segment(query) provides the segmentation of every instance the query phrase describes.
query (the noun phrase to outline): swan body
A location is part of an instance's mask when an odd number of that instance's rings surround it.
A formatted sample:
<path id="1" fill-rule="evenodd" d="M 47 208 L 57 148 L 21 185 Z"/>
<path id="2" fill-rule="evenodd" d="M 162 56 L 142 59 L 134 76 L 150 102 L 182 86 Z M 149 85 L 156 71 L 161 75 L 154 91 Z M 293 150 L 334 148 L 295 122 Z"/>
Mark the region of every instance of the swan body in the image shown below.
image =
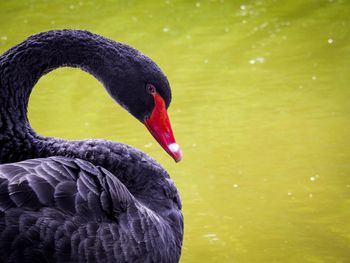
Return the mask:
<path id="1" fill-rule="evenodd" d="M 170 87 L 165 76 L 153 61 L 136 50 L 128 46 L 85 31 L 75 30 L 55 30 L 34 35 L 8 51 L 0 57 L 0 262 L 179 262 L 183 236 L 183 221 L 179 193 L 166 171 L 155 161 L 143 152 L 123 144 L 100 139 L 71 141 L 40 136 L 30 127 L 26 113 L 30 92 L 41 76 L 60 66 L 79 67 L 98 78 L 112 97 L 135 117 L 144 123 L 165 150 L 177 161 L 182 157 L 175 142 L 166 112 L 171 100 Z"/>

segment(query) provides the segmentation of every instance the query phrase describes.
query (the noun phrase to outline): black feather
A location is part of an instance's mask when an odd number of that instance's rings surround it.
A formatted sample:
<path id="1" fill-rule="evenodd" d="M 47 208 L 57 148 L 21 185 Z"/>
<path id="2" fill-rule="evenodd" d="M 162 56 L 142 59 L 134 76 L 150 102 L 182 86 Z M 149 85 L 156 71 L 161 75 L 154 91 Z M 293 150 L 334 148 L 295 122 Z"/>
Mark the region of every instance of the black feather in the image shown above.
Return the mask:
<path id="1" fill-rule="evenodd" d="M 79 67 L 95 76 L 103 83 L 110 95 L 139 120 L 143 121 L 153 111 L 154 101 L 145 88 L 145 83 L 153 84 L 168 106 L 171 99 L 170 87 L 166 77 L 153 61 L 136 50 L 128 46 L 85 31 L 73 30 L 59 30 L 41 33 L 33 36 L 0 56 L 0 262 L 179 262 L 183 235 L 183 220 L 181 212 L 181 202 L 177 190 L 166 171 L 155 161 L 140 151 L 123 144 L 102 140 L 68 141 L 40 136 L 31 129 L 27 117 L 27 105 L 32 88 L 41 76 L 60 66 L 68 66 Z"/>

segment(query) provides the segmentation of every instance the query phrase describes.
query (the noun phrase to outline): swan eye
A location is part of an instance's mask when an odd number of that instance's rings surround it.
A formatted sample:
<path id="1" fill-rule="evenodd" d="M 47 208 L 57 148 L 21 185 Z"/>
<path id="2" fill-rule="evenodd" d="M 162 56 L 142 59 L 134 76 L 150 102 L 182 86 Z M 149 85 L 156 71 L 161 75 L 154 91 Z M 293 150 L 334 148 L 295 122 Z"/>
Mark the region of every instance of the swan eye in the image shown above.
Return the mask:
<path id="1" fill-rule="evenodd" d="M 149 84 L 147 84 L 146 87 L 148 93 L 151 94 L 155 94 L 156 93 L 156 89 L 153 85 Z"/>

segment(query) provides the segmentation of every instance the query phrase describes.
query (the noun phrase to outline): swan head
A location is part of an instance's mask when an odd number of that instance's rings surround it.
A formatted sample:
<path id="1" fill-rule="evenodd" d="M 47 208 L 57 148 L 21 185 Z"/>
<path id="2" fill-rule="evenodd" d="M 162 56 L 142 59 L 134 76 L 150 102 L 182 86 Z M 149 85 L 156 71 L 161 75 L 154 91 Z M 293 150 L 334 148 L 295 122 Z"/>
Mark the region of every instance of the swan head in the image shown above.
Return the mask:
<path id="1" fill-rule="evenodd" d="M 137 119 L 144 124 L 152 135 L 166 152 L 178 163 L 182 157 L 182 152 L 174 137 L 167 111 L 171 101 L 171 91 L 169 83 L 165 75 L 153 60 L 149 58 L 130 46 L 118 43 L 119 46 L 116 50 L 119 61 L 110 60 L 108 67 L 102 74 L 107 75 L 103 80 L 105 86 L 112 98 Z"/>

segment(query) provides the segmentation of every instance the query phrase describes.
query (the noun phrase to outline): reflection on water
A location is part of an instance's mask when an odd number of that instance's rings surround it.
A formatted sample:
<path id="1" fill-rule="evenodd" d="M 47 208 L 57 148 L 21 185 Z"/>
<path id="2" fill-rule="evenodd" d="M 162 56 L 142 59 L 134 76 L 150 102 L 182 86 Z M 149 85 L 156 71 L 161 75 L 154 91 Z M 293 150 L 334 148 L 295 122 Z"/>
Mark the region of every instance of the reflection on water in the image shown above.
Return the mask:
<path id="1" fill-rule="evenodd" d="M 185 235 L 182 262 L 348 262 L 350 257 L 350 142 L 349 105 L 350 61 L 350 3 L 344 0 L 300 1 L 167 1 L 108 1 L 3 1 L 0 5 L 0 50 L 4 51 L 30 34 L 54 28 L 83 28 L 132 45 L 155 59 L 169 77 L 174 92 L 170 113 L 175 134 L 183 149 L 184 160 L 176 165 L 155 142 L 142 126 L 113 102 L 94 78 L 76 69 L 62 69 L 54 71 L 39 81 L 30 101 L 30 118 L 33 126 L 42 134 L 70 139 L 96 137 L 119 141 L 135 146 L 150 154 L 167 168 L 181 192 L 185 216 Z"/>

